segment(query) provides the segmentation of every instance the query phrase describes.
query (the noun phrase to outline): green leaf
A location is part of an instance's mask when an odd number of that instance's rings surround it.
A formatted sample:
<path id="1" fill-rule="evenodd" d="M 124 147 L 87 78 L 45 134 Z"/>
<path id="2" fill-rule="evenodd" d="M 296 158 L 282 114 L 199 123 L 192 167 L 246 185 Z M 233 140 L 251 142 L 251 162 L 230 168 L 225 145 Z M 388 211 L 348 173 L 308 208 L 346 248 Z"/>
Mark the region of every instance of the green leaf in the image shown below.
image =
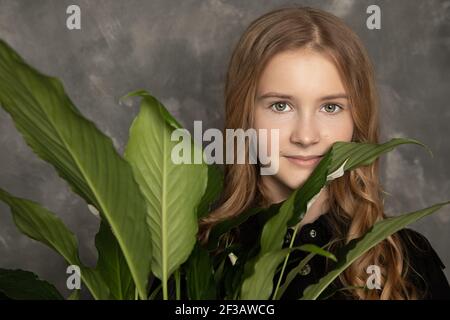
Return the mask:
<path id="1" fill-rule="evenodd" d="M 16 300 L 63 300 L 63 298 L 54 286 L 47 282 L 38 278 L 38 276 L 31 272 L 20 270 L 8 270 L 0 268 L 0 292 L 7 296 L 8 298 Z"/>
<path id="2" fill-rule="evenodd" d="M 186 279 L 188 291 L 188 296 L 190 300 L 216 300 L 216 287 L 214 279 L 213 268 L 210 256 L 207 250 L 201 247 L 198 242 L 197 242 L 186 264 Z"/>
<path id="3" fill-rule="evenodd" d="M 150 95 L 146 90 L 140 89 L 141 90 L 136 90 L 129 93 L 122 97 L 121 100 L 126 99 L 132 97 L 146 97 L 150 99 L 154 103 L 158 104 L 159 106 L 157 107 L 159 119 L 170 126 L 171 127 L 175 129 L 180 129 L 183 127 L 182 126 L 168 111 L 157 99 Z"/>
<path id="4" fill-rule="evenodd" d="M 129 269 L 124 256 L 110 228 L 105 221 L 101 221 L 100 228 L 96 236 L 95 241 L 99 256 L 96 268 L 95 269 L 103 278 L 109 286 L 112 299 L 123 300 L 133 300 L 135 293 L 135 286 Z"/>
<path id="5" fill-rule="evenodd" d="M 263 263 L 256 262 L 269 252 L 276 252 L 282 248 L 284 238 L 288 227 L 295 226 L 302 220 L 305 213 L 318 196 L 321 190 L 325 187 L 328 182 L 333 180 L 342 176 L 346 170 L 354 169 L 360 166 L 367 165 L 375 161 L 377 157 L 399 145 L 410 143 L 424 145 L 419 142 L 411 139 L 394 139 L 383 144 L 378 144 L 347 142 L 337 142 L 333 144 L 304 184 L 293 192 L 282 204 L 277 214 L 270 217 L 264 225 L 262 231 L 260 238 L 260 249 L 259 254 L 248 262 L 250 266 L 256 266 L 246 268 L 245 278 L 255 277 L 255 282 L 264 283 L 269 283 L 267 279 L 273 279 L 274 275 L 275 269 L 269 268 Z M 265 294 L 270 291 L 268 287 L 260 291 Z M 292 240 L 291 245 L 295 242 L 296 231 Z M 284 269 L 283 267 L 280 277 L 283 277 Z M 289 257 L 289 252 L 285 257 L 286 261 Z M 268 296 L 264 295 L 265 300 Z"/>
<path id="6" fill-rule="evenodd" d="M 78 255 L 78 243 L 76 238 L 60 219 L 52 213 L 38 204 L 32 201 L 15 197 L 0 188 L 0 200 L 4 201 L 10 207 L 13 217 L 14 222 L 20 231 L 29 237 L 46 245 L 58 253 L 62 255 L 69 265 L 76 265 L 80 267 L 82 281 L 86 284 L 95 299 L 105 299 L 109 297 L 109 291 L 101 276 L 90 269 L 82 265 Z"/>
<path id="7" fill-rule="evenodd" d="M 138 95 L 142 97 L 139 115 L 133 121 L 130 131 L 130 136 L 125 153 L 126 158 L 132 166 L 136 179 L 148 205 L 148 224 L 151 231 L 153 252 L 152 271 L 162 282 L 163 292 L 163 298 L 168 299 L 167 282 L 172 273 L 188 258 L 195 245 L 198 228 L 197 215 L 197 207 L 205 191 L 207 184 L 207 167 L 205 163 L 195 164 L 191 156 L 194 152 L 189 155 L 190 164 L 175 164 L 171 157 L 173 148 L 178 145 L 178 141 L 171 141 L 171 135 L 174 129 L 181 129 L 178 124 L 159 101 L 144 91 L 140 91 L 127 96 Z M 193 143 L 186 129 L 181 143 L 192 150 L 197 149 L 201 156 L 203 150 Z"/>
<path id="8" fill-rule="evenodd" d="M 288 213 L 289 217 L 288 226 L 293 226 L 300 222 L 306 212 L 308 207 L 314 202 L 315 198 L 324 187 L 331 181 L 342 176 L 347 171 L 371 164 L 380 156 L 403 144 L 416 144 L 422 146 L 432 155 L 431 151 L 427 146 L 416 140 L 404 138 L 394 138 L 387 142 L 381 144 L 349 142 L 335 142 L 303 186 L 294 191 L 290 196 L 295 198 L 293 204 L 287 203 L 288 208 L 284 208 Z"/>
<path id="9" fill-rule="evenodd" d="M 348 243 L 343 249 L 336 268 L 320 279 L 318 283 L 308 286 L 305 290 L 302 299 L 317 299 L 322 292 L 331 284 L 333 280 L 349 266 L 359 257 L 373 247 L 391 235 L 408 225 L 438 210 L 444 206 L 450 204 L 450 200 L 442 203 L 436 204 L 430 207 L 417 211 L 405 214 L 395 217 L 390 217 L 376 223 L 365 235 L 358 239 L 355 239 Z"/>
<path id="10" fill-rule="evenodd" d="M 382 154 L 386 153 L 403 144 L 416 144 L 425 148 L 433 158 L 433 153 L 429 147 L 417 140 L 406 138 L 394 138 L 387 142 L 382 144 L 350 142 L 338 142 L 334 144 L 333 161 L 330 172 L 332 172 L 337 169 L 348 159 L 344 169 L 347 170 L 351 170 L 355 168 L 371 164 Z"/>
<path id="11" fill-rule="evenodd" d="M 347 171 L 371 164 L 380 156 L 403 144 L 416 144 L 424 147 L 431 152 L 425 145 L 414 139 L 399 138 L 395 138 L 385 143 L 380 144 L 349 142 L 335 142 L 322 160 L 302 187 L 294 191 L 289 198 L 294 198 L 293 202 L 286 201 L 286 205 L 283 205 L 282 210 L 288 218 L 288 227 L 293 226 L 300 222 L 306 212 L 308 207 L 314 202 L 315 198 L 324 187 L 331 181 L 342 176 Z M 284 220 L 287 218 L 275 216 L 267 227 L 267 235 L 269 238 L 274 231 L 270 232 L 273 224 L 279 228 L 280 220 Z M 282 235 L 277 234 L 277 238 L 281 241 L 285 233 L 280 234 Z"/>
<path id="12" fill-rule="evenodd" d="M 317 254 L 321 255 L 334 261 L 337 262 L 336 256 L 328 251 L 323 249 L 327 247 L 336 240 L 335 240 L 325 245 L 321 248 L 314 245 L 309 252 L 311 252 L 306 257 L 302 259 L 296 267 L 292 268 L 282 285 L 276 290 L 273 295 L 275 300 L 279 300 L 281 298 L 285 291 L 298 274 L 313 257 Z"/>
<path id="13" fill-rule="evenodd" d="M 324 249 L 313 244 L 304 244 L 298 247 L 298 248 L 303 251 L 313 253 L 317 255 L 319 255 L 336 262 L 337 260 L 334 254 L 328 251 L 324 250 Z"/>
<path id="14" fill-rule="evenodd" d="M 286 278 L 285 282 L 280 286 L 278 290 L 274 292 L 275 300 L 279 300 L 283 295 L 285 291 L 286 291 L 290 284 L 311 259 L 315 256 L 315 253 L 310 253 L 303 259 L 300 262 L 295 268 L 291 269 Z"/>
<path id="15" fill-rule="evenodd" d="M 45 76 L 26 64 L 5 42 L 0 41 L 0 104 L 11 116 L 17 128 L 21 132 L 27 143 L 37 155 L 54 166 L 60 176 L 68 182 L 73 190 L 99 211 L 110 226 L 124 255 L 141 297 L 145 298 L 151 259 L 151 236 L 147 227 L 145 228 L 147 215 L 145 202 L 133 177 L 132 171 L 128 163 L 122 159 L 113 146 L 111 139 L 102 133 L 93 123 L 82 116 L 66 94 L 60 81 L 55 78 Z"/>
<path id="16" fill-rule="evenodd" d="M 244 268 L 248 269 L 253 268 L 256 270 L 266 269 L 268 274 L 274 274 L 277 267 L 286 256 L 290 252 L 294 250 L 300 250 L 308 252 L 313 252 L 317 254 L 323 255 L 332 259 L 335 259 L 334 255 L 312 244 L 306 244 L 297 247 L 287 248 L 280 250 L 268 252 L 263 255 L 258 259 L 246 264 Z M 273 277 L 261 278 L 257 272 L 252 272 L 249 270 L 245 270 L 245 274 L 251 274 L 251 276 L 246 278 L 245 279 L 242 284 L 240 298 L 244 300 L 264 300 L 270 297 L 273 287 Z"/>

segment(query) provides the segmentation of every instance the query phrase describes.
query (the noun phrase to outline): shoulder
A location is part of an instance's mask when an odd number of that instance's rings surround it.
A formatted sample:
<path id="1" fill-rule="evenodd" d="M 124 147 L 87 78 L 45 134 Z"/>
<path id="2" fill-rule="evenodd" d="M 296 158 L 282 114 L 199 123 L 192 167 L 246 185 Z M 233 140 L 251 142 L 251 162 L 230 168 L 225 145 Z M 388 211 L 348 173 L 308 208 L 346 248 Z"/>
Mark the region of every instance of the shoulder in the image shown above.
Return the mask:
<path id="1" fill-rule="evenodd" d="M 445 266 L 441 259 L 434 249 L 429 240 L 421 233 L 417 231 L 408 228 L 404 228 L 398 232 L 398 233 L 402 240 L 404 245 L 407 252 L 410 256 L 409 258 L 418 259 L 424 259 L 431 262 L 437 266 L 441 269 L 445 269 Z"/>
<path id="2" fill-rule="evenodd" d="M 427 262 L 431 262 L 436 265 L 443 269 L 446 267 L 432 246 L 430 242 L 424 235 L 417 231 L 408 228 L 404 228 L 398 232 L 398 233 L 402 240 L 404 246 L 409 258 L 415 260 L 426 260 Z"/>
<path id="3" fill-rule="evenodd" d="M 417 286 L 425 292 L 425 299 L 450 299 L 450 286 L 443 271 L 446 267 L 436 251 L 435 251 L 430 242 L 424 235 L 417 231 L 408 228 L 404 228 L 398 232 L 405 250 L 405 256 L 408 269 L 407 277 Z"/>

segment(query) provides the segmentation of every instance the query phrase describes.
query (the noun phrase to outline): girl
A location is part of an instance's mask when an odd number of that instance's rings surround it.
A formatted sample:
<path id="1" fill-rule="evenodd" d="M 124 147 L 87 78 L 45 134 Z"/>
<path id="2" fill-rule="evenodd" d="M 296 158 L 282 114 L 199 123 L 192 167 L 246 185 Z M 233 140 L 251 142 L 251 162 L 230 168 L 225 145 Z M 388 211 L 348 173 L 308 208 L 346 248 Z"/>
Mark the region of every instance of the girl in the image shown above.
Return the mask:
<path id="1" fill-rule="evenodd" d="M 218 207 L 200 222 L 199 241 L 207 243 L 210 229 L 219 222 L 234 217 L 253 206 L 267 207 L 285 200 L 291 192 L 303 185 L 322 157 L 335 141 L 379 143 L 378 101 L 372 64 L 366 51 L 356 34 L 338 18 L 324 11 L 307 7 L 290 7 L 269 12 L 251 23 L 240 39 L 231 57 L 225 85 L 226 129 L 279 129 L 279 142 L 268 141 L 268 143 L 279 143 L 279 171 L 273 175 L 260 175 L 259 164 L 225 164 L 224 190 Z M 342 273 L 337 280 L 337 288 L 366 286 L 370 271 L 378 267 L 381 286 L 374 282 L 371 289 L 340 290 L 333 298 L 368 299 L 417 299 L 450 297 L 450 288 L 442 270 L 444 266 L 425 237 L 409 229 L 403 229 L 367 252 Z M 363 235 L 375 222 L 385 218 L 377 162 L 354 170 L 330 182 L 304 216 L 298 236 L 298 243 L 313 243 L 321 246 L 330 241 L 336 243 L 331 252 Z M 328 267 L 324 258 L 316 256 L 301 270 L 282 298 L 299 299 L 305 287 L 324 276 Z M 227 241 L 251 241 L 252 230 L 257 227 L 252 219 L 229 234 Z M 291 240 L 289 231 L 286 235 L 286 244 Z"/>

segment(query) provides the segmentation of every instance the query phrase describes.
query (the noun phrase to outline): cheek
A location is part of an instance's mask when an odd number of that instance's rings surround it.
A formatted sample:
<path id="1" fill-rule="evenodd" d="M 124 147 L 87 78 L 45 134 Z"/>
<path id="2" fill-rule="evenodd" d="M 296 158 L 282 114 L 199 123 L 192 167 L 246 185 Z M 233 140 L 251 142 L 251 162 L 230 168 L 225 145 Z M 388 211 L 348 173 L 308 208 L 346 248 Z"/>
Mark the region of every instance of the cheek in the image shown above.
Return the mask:
<path id="1" fill-rule="evenodd" d="M 257 129 L 256 130 L 259 145 L 261 149 L 267 156 L 271 156 L 271 150 L 278 151 L 283 150 L 283 146 L 289 143 L 289 138 L 288 121 L 284 120 L 282 125 L 275 117 L 275 119 L 261 112 L 261 114 L 256 114 L 253 128 Z M 278 135 L 270 132 L 273 130 L 278 130 Z M 261 129 L 265 129 L 265 132 L 259 130 Z M 276 144 L 278 144 L 278 148 L 276 148 Z"/>
<path id="2" fill-rule="evenodd" d="M 331 121 L 323 128 L 324 136 L 328 139 L 332 141 L 341 141 L 350 142 L 352 139 L 354 127 L 353 121 L 350 115 L 346 115 L 337 121 Z"/>
<path id="3" fill-rule="evenodd" d="M 255 115 L 255 119 L 253 127 L 256 131 L 258 141 L 258 145 L 261 150 L 267 155 L 269 155 L 272 142 L 271 139 L 271 130 L 276 128 L 272 122 L 262 109 L 256 111 Z"/>

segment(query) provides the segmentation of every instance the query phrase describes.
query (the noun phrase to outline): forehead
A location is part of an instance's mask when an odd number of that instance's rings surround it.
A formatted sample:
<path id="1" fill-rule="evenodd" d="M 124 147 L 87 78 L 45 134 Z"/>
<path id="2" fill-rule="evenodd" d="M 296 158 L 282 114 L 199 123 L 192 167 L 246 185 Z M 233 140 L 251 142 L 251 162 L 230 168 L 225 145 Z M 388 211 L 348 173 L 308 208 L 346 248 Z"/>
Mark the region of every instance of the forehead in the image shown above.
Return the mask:
<path id="1" fill-rule="evenodd" d="M 268 91 L 278 91 L 293 95 L 324 95 L 329 93 L 346 92 L 338 70 L 331 59 L 325 55 L 306 49 L 297 49 L 299 50 L 285 51 L 277 54 L 271 58 L 265 67 L 258 81 L 258 93 L 262 94 Z"/>

